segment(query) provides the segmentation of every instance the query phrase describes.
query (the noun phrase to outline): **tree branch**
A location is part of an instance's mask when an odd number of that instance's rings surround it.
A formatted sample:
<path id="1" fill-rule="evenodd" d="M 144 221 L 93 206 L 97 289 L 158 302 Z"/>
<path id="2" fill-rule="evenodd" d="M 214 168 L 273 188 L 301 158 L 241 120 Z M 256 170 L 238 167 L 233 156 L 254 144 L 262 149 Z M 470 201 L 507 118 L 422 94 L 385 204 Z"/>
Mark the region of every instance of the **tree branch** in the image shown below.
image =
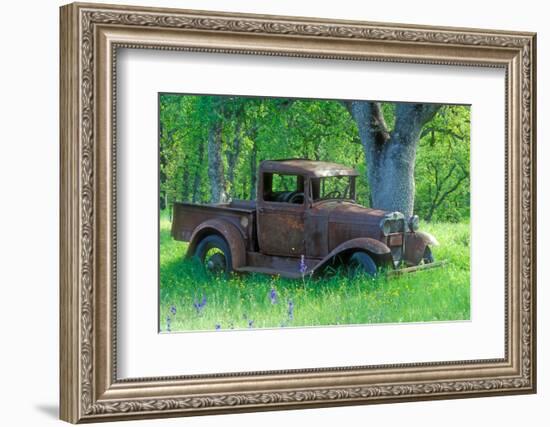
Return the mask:
<path id="1" fill-rule="evenodd" d="M 469 177 L 467 175 L 463 175 L 451 188 L 442 194 L 440 198 L 438 203 L 436 204 L 436 208 L 440 206 L 446 197 L 458 189 L 458 188 L 463 181 Z"/>
<path id="2" fill-rule="evenodd" d="M 340 100 L 339 103 L 347 110 L 349 114 L 353 116 L 352 107 L 352 105 L 353 101 L 347 100 Z"/>
<path id="3" fill-rule="evenodd" d="M 395 115 L 396 113 L 395 128 L 391 135 L 398 135 L 400 136 L 407 135 L 409 138 L 400 138 L 406 143 L 412 142 L 417 143 L 424 125 L 431 120 L 441 107 L 441 105 L 433 104 L 418 104 L 400 103 L 396 105 Z"/>
<path id="4" fill-rule="evenodd" d="M 421 133 L 420 138 L 421 139 L 431 132 L 434 132 L 446 134 L 451 136 L 456 139 L 463 140 L 464 140 L 464 136 L 458 134 L 446 129 L 433 127 L 425 127 Z"/>
<path id="5" fill-rule="evenodd" d="M 373 147 L 377 145 L 380 146 L 390 139 L 390 134 L 383 116 L 382 108 L 380 102 L 354 101 L 342 101 L 356 122 L 362 139 L 363 144 L 367 143 L 371 143 Z"/>
<path id="6" fill-rule="evenodd" d="M 416 104 L 419 111 L 419 117 L 420 123 L 424 124 L 431 120 L 439 110 L 441 107 L 441 105 L 435 104 Z"/>
<path id="7" fill-rule="evenodd" d="M 390 139 L 390 133 L 384 118 L 381 103 L 377 102 L 372 103 L 372 124 L 373 130 L 375 130 L 378 134 L 376 138 L 378 143 L 383 143 Z"/>

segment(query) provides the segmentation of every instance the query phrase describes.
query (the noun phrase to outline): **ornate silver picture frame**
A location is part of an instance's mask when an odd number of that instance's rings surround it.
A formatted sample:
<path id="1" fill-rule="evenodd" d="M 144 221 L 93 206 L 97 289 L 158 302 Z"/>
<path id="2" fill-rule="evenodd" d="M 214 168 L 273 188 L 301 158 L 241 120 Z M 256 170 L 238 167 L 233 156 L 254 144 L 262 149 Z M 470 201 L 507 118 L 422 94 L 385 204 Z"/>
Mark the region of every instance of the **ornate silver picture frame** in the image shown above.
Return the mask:
<path id="1" fill-rule="evenodd" d="M 60 118 L 61 153 L 60 258 L 60 417 L 71 423 L 298 408 L 529 393 L 536 392 L 536 116 L 536 35 L 530 33 L 329 20 L 76 3 L 61 7 Z M 455 66 L 492 67 L 503 69 L 506 77 L 502 95 L 505 99 L 505 205 L 504 254 L 505 264 L 504 357 L 496 359 L 333 367 L 168 377 L 121 379 L 117 375 L 117 314 L 116 151 L 116 72 L 117 50 L 124 48 L 273 56 Z"/>

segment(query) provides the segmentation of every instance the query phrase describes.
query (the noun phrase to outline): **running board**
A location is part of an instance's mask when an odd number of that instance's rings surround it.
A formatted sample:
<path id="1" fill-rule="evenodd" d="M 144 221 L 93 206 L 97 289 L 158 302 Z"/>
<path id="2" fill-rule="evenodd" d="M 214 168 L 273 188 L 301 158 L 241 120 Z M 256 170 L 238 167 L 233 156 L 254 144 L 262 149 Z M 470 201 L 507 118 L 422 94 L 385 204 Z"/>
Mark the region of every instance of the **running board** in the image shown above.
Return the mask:
<path id="1" fill-rule="evenodd" d="M 274 275 L 278 275 L 285 278 L 294 279 L 299 279 L 311 275 L 311 271 L 303 275 L 299 272 L 293 271 L 288 271 L 265 267 L 255 267 L 247 266 L 245 267 L 237 268 L 236 271 L 250 273 L 258 273 Z M 394 277 L 409 273 L 432 269 L 441 267 L 448 263 L 446 260 L 437 262 L 392 270 L 386 273 L 386 277 Z"/>
<path id="2" fill-rule="evenodd" d="M 270 274 L 273 276 L 280 276 L 289 279 L 300 279 L 309 276 L 313 273 L 315 273 L 315 269 L 309 270 L 307 273 L 303 274 L 295 270 L 285 270 L 281 268 L 257 267 L 246 266 L 237 268 L 234 270 L 243 273 L 255 273 Z M 444 266 L 448 262 L 445 260 L 429 263 L 431 264 L 422 264 L 411 267 L 400 268 L 386 272 L 386 277 L 394 277 L 409 273 L 414 273 L 418 271 L 429 270 L 433 268 L 438 268 Z"/>
<path id="3" fill-rule="evenodd" d="M 277 275 L 286 278 L 293 279 L 297 279 L 302 278 L 302 274 L 300 272 L 290 271 L 286 271 L 284 270 L 265 267 L 255 267 L 248 266 L 244 267 L 234 269 L 239 272 L 256 273 L 268 274 L 273 275 Z M 310 276 L 307 273 L 303 276 Z"/>

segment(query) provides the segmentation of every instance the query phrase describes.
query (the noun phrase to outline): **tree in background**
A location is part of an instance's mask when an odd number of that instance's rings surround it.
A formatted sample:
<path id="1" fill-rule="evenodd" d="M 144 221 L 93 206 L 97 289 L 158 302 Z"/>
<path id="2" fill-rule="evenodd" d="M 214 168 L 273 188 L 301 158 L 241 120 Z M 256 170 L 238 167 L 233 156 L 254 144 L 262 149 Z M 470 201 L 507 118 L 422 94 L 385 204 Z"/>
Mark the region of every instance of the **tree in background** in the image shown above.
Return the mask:
<path id="1" fill-rule="evenodd" d="M 395 105 L 393 130 L 389 128 L 384 117 L 382 106 L 381 102 L 352 101 L 344 103 L 356 123 L 366 159 L 372 206 L 384 210 L 401 212 L 408 216 L 412 215 L 414 206 L 415 186 L 415 165 L 416 153 L 422 129 L 426 123 L 432 119 L 441 106 L 434 104 L 410 104 L 400 103 Z"/>
<path id="2" fill-rule="evenodd" d="M 417 190 L 415 204 L 416 212 L 427 221 L 434 219 L 445 221 L 458 221 L 462 218 L 469 216 L 470 200 L 470 131 L 469 108 L 461 106 L 443 106 L 435 117 L 424 128 L 420 137 L 420 145 L 416 165 L 416 174 Z"/>
<path id="3" fill-rule="evenodd" d="M 411 214 L 414 205 L 417 213 L 426 220 L 458 221 L 469 216 L 469 108 L 464 106 L 443 106 L 355 101 L 350 103 L 328 100 L 313 100 L 227 96 L 165 95 L 160 96 L 160 180 L 161 208 L 171 205 L 174 201 L 219 202 L 234 198 L 255 199 L 257 169 L 259 162 L 266 159 L 303 158 L 338 162 L 356 168 L 360 174 L 357 183 L 358 203 Z"/>

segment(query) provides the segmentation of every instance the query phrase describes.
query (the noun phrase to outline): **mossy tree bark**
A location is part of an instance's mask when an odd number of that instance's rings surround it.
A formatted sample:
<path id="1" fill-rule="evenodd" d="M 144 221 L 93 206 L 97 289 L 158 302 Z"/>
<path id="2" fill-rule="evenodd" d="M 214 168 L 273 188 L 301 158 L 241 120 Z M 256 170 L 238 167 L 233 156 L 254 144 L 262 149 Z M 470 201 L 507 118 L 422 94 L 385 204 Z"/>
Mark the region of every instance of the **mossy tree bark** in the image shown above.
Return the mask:
<path id="1" fill-rule="evenodd" d="M 408 216 L 413 214 L 415 189 L 414 176 L 416 151 L 423 126 L 434 117 L 440 106 L 432 104 L 396 104 L 394 128 L 390 131 L 384 119 L 381 104 L 377 102 L 357 101 L 349 101 L 344 104 L 357 124 L 360 139 L 365 154 L 368 179 L 371 193 L 372 207 L 390 211 L 398 211 Z"/>

